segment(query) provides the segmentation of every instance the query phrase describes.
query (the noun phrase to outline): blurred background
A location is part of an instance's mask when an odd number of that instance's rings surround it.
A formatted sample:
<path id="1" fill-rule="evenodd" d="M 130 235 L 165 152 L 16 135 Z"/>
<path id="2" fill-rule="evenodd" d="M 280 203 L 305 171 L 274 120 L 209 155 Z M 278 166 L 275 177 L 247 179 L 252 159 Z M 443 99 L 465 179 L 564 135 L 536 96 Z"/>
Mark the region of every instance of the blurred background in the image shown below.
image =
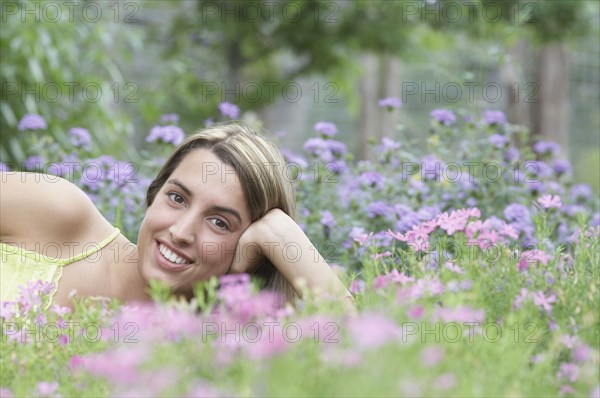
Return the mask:
<path id="1" fill-rule="evenodd" d="M 297 150 L 314 132 L 314 124 L 322 120 L 337 124 L 339 140 L 345 142 L 356 159 L 370 159 L 368 144 L 387 136 L 413 146 L 425 145 L 432 109 L 451 109 L 461 116 L 483 109 L 504 110 L 509 123 L 527 126 L 532 142 L 541 138 L 558 142 L 573 165 L 575 180 L 590 184 L 597 194 L 600 190 L 600 5 L 599 1 L 416 1 L 81 1 L 75 2 L 53 1 L 2 1 L 0 37 L 2 101 L 0 107 L 0 162 L 22 162 L 27 151 L 17 124 L 25 114 L 41 114 L 48 123 L 48 131 L 59 143 L 68 141 L 66 132 L 74 126 L 88 129 L 100 151 L 121 159 L 138 159 L 150 129 L 160 121 L 163 114 L 178 114 L 180 127 L 188 134 L 219 118 L 218 104 L 228 101 L 241 107 L 240 118 L 258 122 L 276 136 L 283 147 Z M 377 104 L 379 99 L 397 97 L 403 102 L 399 112 L 391 113 Z"/>

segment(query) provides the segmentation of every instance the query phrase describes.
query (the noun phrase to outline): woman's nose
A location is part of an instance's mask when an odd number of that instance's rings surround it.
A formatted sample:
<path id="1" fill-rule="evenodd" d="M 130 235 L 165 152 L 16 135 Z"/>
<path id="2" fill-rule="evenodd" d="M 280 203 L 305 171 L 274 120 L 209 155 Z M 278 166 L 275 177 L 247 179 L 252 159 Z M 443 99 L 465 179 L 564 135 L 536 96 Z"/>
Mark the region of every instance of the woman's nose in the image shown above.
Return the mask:
<path id="1" fill-rule="evenodd" d="M 171 236 L 174 243 L 187 244 L 191 244 L 194 242 L 195 230 L 194 225 L 195 223 L 192 217 L 190 217 L 183 215 L 177 219 L 175 223 L 170 226 L 169 231 Z"/>

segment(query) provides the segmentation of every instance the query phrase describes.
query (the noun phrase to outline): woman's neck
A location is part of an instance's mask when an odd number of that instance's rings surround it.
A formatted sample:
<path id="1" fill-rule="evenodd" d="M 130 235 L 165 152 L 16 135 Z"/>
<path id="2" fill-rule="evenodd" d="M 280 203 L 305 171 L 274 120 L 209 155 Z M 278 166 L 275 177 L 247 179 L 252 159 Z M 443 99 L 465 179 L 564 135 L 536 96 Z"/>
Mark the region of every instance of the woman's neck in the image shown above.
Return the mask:
<path id="1" fill-rule="evenodd" d="M 149 301 L 151 298 L 148 292 L 148 287 L 147 283 L 140 274 L 138 261 L 137 246 L 129 242 L 128 245 L 128 253 L 124 256 L 123 261 L 118 261 L 112 262 L 107 266 L 106 291 L 107 296 L 126 302 L 139 301 Z"/>

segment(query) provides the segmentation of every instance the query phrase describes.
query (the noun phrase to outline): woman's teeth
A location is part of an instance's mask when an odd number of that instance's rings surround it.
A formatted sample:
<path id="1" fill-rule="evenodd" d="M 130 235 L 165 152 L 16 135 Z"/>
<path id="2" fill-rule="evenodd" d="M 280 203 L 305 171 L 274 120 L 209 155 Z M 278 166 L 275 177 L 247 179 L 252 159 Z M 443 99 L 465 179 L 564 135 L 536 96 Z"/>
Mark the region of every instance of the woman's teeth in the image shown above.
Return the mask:
<path id="1" fill-rule="evenodd" d="M 176 264 L 187 264 L 191 262 L 179 256 L 173 252 L 168 249 L 167 247 L 162 244 L 159 244 L 159 250 L 162 255 L 168 260 Z"/>

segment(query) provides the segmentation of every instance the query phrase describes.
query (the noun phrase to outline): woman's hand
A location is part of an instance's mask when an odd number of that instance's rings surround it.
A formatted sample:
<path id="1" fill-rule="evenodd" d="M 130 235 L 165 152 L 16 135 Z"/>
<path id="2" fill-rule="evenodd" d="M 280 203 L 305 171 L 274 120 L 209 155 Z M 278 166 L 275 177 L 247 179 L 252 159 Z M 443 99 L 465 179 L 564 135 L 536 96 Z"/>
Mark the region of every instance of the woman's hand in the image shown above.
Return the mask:
<path id="1" fill-rule="evenodd" d="M 289 216 L 279 209 L 273 209 L 264 216 L 250 225 L 242 234 L 239 239 L 236 248 L 234 259 L 228 273 L 246 273 L 253 274 L 260 266 L 266 258 L 272 261 L 269 255 L 269 249 L 273 250 L 277 242 L 272 242 L 268 240 L 268 235 L 266 232 L 290 222 L 295 223 Z"/>
<path id="2" fill-rule="evenodd" d="M 295 221 L 280 209 L 273 209 L 246 229 L 239 239 L 234 259 L 229 272 L 234 273 L 246 272 L 251 274 L 256 271 L 266 257 L 292 285 L 300 297 L 302 297 L 301 285 L 311 290 L 340 297 L 349 301 L 352 308 L 352 296 Z"/>

